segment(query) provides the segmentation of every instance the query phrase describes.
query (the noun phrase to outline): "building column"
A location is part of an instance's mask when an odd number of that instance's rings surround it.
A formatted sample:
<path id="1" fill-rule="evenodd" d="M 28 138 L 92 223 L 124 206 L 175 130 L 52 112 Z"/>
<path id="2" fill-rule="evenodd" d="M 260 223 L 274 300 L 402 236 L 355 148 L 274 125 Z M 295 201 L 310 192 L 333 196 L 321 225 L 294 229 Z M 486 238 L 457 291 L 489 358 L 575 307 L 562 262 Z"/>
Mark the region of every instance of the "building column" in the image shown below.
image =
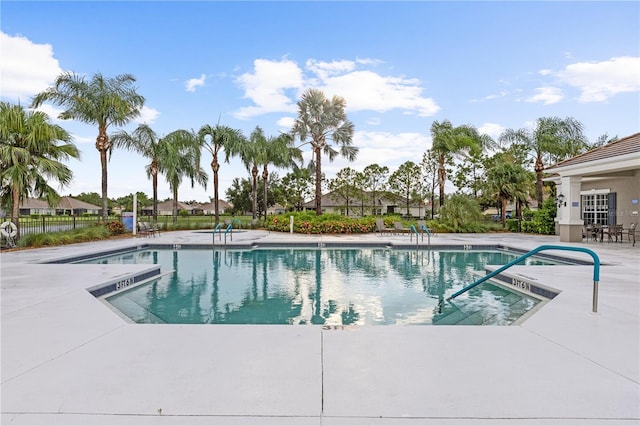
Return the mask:
<path id="1" fill-rule="evenodd" d="M 559 227 L 560 242 L 582 242 L 583 221 L 580 217 L 580 204 L 581 176 L 563 176 L 557 194 L 558 199 L 562 198 L 557 215 Z M 561 193 L 564 197 L 560 197 Z"/>

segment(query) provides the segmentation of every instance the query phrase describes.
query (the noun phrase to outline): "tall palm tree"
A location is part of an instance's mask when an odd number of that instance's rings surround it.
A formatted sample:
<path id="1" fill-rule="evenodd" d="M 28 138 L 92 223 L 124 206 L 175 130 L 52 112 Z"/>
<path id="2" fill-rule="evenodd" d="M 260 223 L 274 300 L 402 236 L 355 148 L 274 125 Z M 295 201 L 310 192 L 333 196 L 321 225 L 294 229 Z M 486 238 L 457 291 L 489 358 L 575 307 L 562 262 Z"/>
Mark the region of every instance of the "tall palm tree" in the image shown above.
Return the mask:
<path id="1" fill-rule="evenodd" d="M 95 145 L 100 155 L 102 176 L 101 184 L 102 194 L 102 215 L 105 220 L 108 214 L 107 205 L 107 154 L 110 149 L 110 142 L 107 132 L 110 125 L 123 126 L 139 115 L 145 99 L 137 93 L 133 85 L 136 80 L 131 74 L 123 74 L 110 78 L 106 78 L 100 73 L 94 74 L 88 82 L 84 77 L 71 73 L 64 73 L 57 77 L 53 86 L 38 94 L 32 100 L 32 107 L 37 108 L 45 102 L 49 102 L 67 108 L 59 115 L 60 119 L 74 119 L 89 124 L 94 124 L 98 126 L 98 134 Z"/>
<path id="2" fill-rule="evenodd" d="M 158 177 L 163 162 L 171 163 L 175 161 L 168 157 L 180 153 L 180 149 L 176 150 L 167 145 L 183 136 L 183 142 L 188 141 L 188 137 L 183 134 L 184 130 L 178 130 L 178 135 L 173 132 L 161 138 L 146 124 L 140 124 L 131 134 L 123 130 L 117 132 L 110 137 L 111 141 L 111 149 L 116 148 L 122 148 L 136 152 L 149 159 L 150 163 L 144 167 L 148 177 L 152 179 L 153 201 L 153 221 L 157 222 L 158 188 Z"/>
<path id="3" fill-rule="evenodd" d="M 446 163 L 451 160 L 454 156 L 459 155 L 465 152 L 480 152 L 484 149 L 492 148 L 496 145 L 489 136 L 479 133 L 473 126 L 465 125 L 454 127 L 450 121 L 446 120 L 441 123 L 437 121 L 433 122 L 431 127 L 432 143 L 432 150 L 436 152 L 438 157 L 438 172 L 439 202 L 441 207 L 444 203 L 445 196 L 446 168 Z"/>
<path id="4" fill-rule="evenodd" d="M 269 175 L 268 166 L 272 165 L 279 168 L 298 168 L 298 163 L 302 166 L 303 159 L 301 150 L 293 145 L 293 138 L 288 134 L 282 134 L 276 137 L 271 136 L 267 138 L 265 146 L 265 154 L 261 161 L 263 169 L 262 173 L 263 183 L 263 197 L 265 221 L 267 217 L 268 199 L 267 195 L 268 191 L 268 181 Z"/>
<path id="5" fill-rule="evenodd" d="M 322 180 L 321 159 L 324 152 L 332 162 L 338 154 L 353 162 L 357 156 L 359 149 L 351 144 L 354 132 L 354 124 L 348 120 L 345 112 L 346 102 L 342 97 L 335 96 L 330 99 L 326 98 L 321 90 L 309 89 L 303 93 L 301 100 L 297 103 L 299 111 L 298 116 L 291 131 L 292 135 L 298 137 L 304 146 L 307 142 L 312 146 L 313 158 L 310 165 L 315 171 L 315 198 L 316 214 L 321 215 Z"/>
<path id="6" fill-rule="evenodd" d="M 192 188 L 197 183 L 206 189 L 208 178 L 207 174 L 200 168 L 200 138 L 192 132 L 184 130 L 177 130 L 169 134 L 162 139 L 163 143 L 160 144 L 159 156 L 159 160 L 158 164 L 160 173 L 164 174 L 172 192 L 173 198 L 173 222 L 177 221 L 178 207 L 178 189 L 184 177 L 190 178 Z"/>
<path id="7" fill-rule="evenodd" d="M 0 102 L 0 180 L 2 197 L 11 199 L 11 220 L 18 228 L 19 238 L 19 203 L 26 197 L 33 195 L 37 197 L 45 196 L 51 206 L 55 206 L 60 196 L 50 184 L 54 180 L 62 186 L 69 184 L 73 175 L 71 170 L 61 162 L 80 157 L 78 149 L 71 141 L 70 136 L 62 127 L 48 123 L 48 116 L 42 112 L 26 112 L 22 106 Z"/>
<path id="8" fill-rule="evenodd" d="M 537 119 L 534 129 L 522 128 L 517 130 L 509 129 L 505 130 L 499 138 L 500 142 L 523 144 L 535 157 L 534 170 L 536 174 L 536 196 L 539 207 L 543 202 L 543 171 L 545 167 L 545 156 L 553 163 L 579 154 L 587 149 L 588 144 L 583 132 L 583 124 L 571 117 L 563 119 L 556 117 L 544 117 Z"/>
<path id="9" fill-rule="evenodd" d="M 486 173 L 488 191 L 496 196 L 501 203 L 501 216 L 502 226 L 506 227 L 506 206 L 508 201 L 513 199 L 521 201 L 526 198 L 528 188 L 530 181 L 529 173 L 520 165 L 514 162 L 513 157 L 506 153 L 500 153 L 492 158 L 491 164 Z"/>
<path id="10" fill-rule="evenodd" d="M 216 225 L 219 221 L 219 174 L 220 164 L 218 158 L 220 150 L 225 151 L 225 162 L 228 162 L 230 157 L 240 152 L 246 140 L 241 131 L 239 130 L 218 124 L 214 126 L 208 125 L 202 126 L 198 133 L 200 147 L 206 149 L 212 156 L 211 167 L 213 172 L 214 188 L 214 197 L 215 215 Z"/>

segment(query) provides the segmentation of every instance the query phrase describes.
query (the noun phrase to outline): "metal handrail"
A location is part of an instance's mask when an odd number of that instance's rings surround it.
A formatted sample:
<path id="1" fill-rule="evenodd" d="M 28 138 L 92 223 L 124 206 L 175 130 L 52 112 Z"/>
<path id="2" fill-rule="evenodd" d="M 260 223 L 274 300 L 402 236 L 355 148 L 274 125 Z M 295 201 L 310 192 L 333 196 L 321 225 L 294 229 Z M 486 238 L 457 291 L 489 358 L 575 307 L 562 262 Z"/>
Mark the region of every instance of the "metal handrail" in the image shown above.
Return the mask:
<path id="1" fill-rule="evenodd" d="M 215 227 L 212 232 L 213 240 L 213 244 L 215 244 L 215 235 L 217 231 L 220 235 L 219 237 L 220 241 L 222 237 L 221 234 L 221 228 L 222 224 L 220 223 L 218 223 Z"/>
<path id="2" fill-rule="evenodd" d="M 492 272 L 477 280 L 473 283 L 456 292 L 445 300 L 449 301 L 493 277 L 503 271 L 525 259 L 543 250 L 559 250 L 584 252 L 592 256 L 594 263 L 593 282 L 594 280 L 592 308 L 593 313 L 597 313 L 598 301 L 599 271 L 600 273 L 600 261 L 598 255 L 590 249 L 579 247 L 573 247 L 550 245 L 543 245 L 523 255 Z"/>
<path id="3" fill-rule="evenodd" d="M 412 242 L 413 234 L 417 235 L 416 236 L 416 245 L 418 242 L 418 236 L 419 234 L 416 228 L 412 223 L 409 228 L 410 234 L 410 239 Z"/>
<path id="4" fill-rule="evenodd" d="M 226 238 L 228 233 L 231 232 L 231 242 L 232 240 L 233 231 L 232 233 L 233 226 L 232 228 L 232 223 L 228 224 L 228 225 L 224 234 L 225 238 L 225 246 L 226 244 Z"/>
<path id="5" fill-rule="evenodd" d="M 422 240 L 424 237 L 424 233 L 426 233 L 428 237 L 428 244 L 430 247 L 430 242 L 431 232 L 429 228 L 424 224 L 421 224 L 421 230 L 423 231 L 422 236 Z"/>

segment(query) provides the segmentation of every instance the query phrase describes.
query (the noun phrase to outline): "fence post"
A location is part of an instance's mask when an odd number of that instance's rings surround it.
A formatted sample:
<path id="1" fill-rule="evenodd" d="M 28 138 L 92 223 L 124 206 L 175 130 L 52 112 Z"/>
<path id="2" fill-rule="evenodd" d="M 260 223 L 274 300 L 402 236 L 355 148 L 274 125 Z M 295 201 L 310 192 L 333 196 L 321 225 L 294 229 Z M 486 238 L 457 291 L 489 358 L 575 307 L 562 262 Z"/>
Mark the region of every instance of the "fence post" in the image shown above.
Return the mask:
<path id="1" fill-rule="evenodd" d="M 43 215 L 41 216 L 42 222 L 42 233 L 46 233 L 45 222 L 45 216 Z"/>

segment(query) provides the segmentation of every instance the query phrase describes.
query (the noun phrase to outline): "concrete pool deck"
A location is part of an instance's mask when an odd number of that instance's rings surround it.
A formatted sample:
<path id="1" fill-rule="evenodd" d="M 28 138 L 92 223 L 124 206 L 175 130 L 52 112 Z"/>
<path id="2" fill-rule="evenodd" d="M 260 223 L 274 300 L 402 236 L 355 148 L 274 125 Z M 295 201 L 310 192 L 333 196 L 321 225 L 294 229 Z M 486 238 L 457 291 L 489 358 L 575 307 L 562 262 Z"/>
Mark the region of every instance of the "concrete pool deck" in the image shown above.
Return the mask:
<path id="1" fill-rule="evenodd" d="M 149 265 L 94 265 L 38 264 L 43 261 L 145 244 L 211 244 L 211 234 L 180 230 L 152 238 L 125 239 L 1 253 L 1 424 L 6 425 L 374 425 L 512 425 L 640 425 L 640 249 L 627 242 L 563 244 L 595 250 L 601 261 L 598 314 L 592 314 L 593 266 L 513 267 L 513 271 L 562 292 L 520 325 L 511 326 L 350 326 L 338 329 L 319 326 L 145 325 L 127 323 L 85 289 L 148 269 Z M 503 245 L 528 251 L 544 244 L 558 244 L 558 237 L 514 234 L 440 234 L 431 238 L 432 245 Z M 407 235 L 312 236 L 254 231 L 234 233 L 232 244 L 295 242 L 382 242 L 408 244 Z M 562 251 L 561 255 L 591 261 L 589 255 Z"/>

